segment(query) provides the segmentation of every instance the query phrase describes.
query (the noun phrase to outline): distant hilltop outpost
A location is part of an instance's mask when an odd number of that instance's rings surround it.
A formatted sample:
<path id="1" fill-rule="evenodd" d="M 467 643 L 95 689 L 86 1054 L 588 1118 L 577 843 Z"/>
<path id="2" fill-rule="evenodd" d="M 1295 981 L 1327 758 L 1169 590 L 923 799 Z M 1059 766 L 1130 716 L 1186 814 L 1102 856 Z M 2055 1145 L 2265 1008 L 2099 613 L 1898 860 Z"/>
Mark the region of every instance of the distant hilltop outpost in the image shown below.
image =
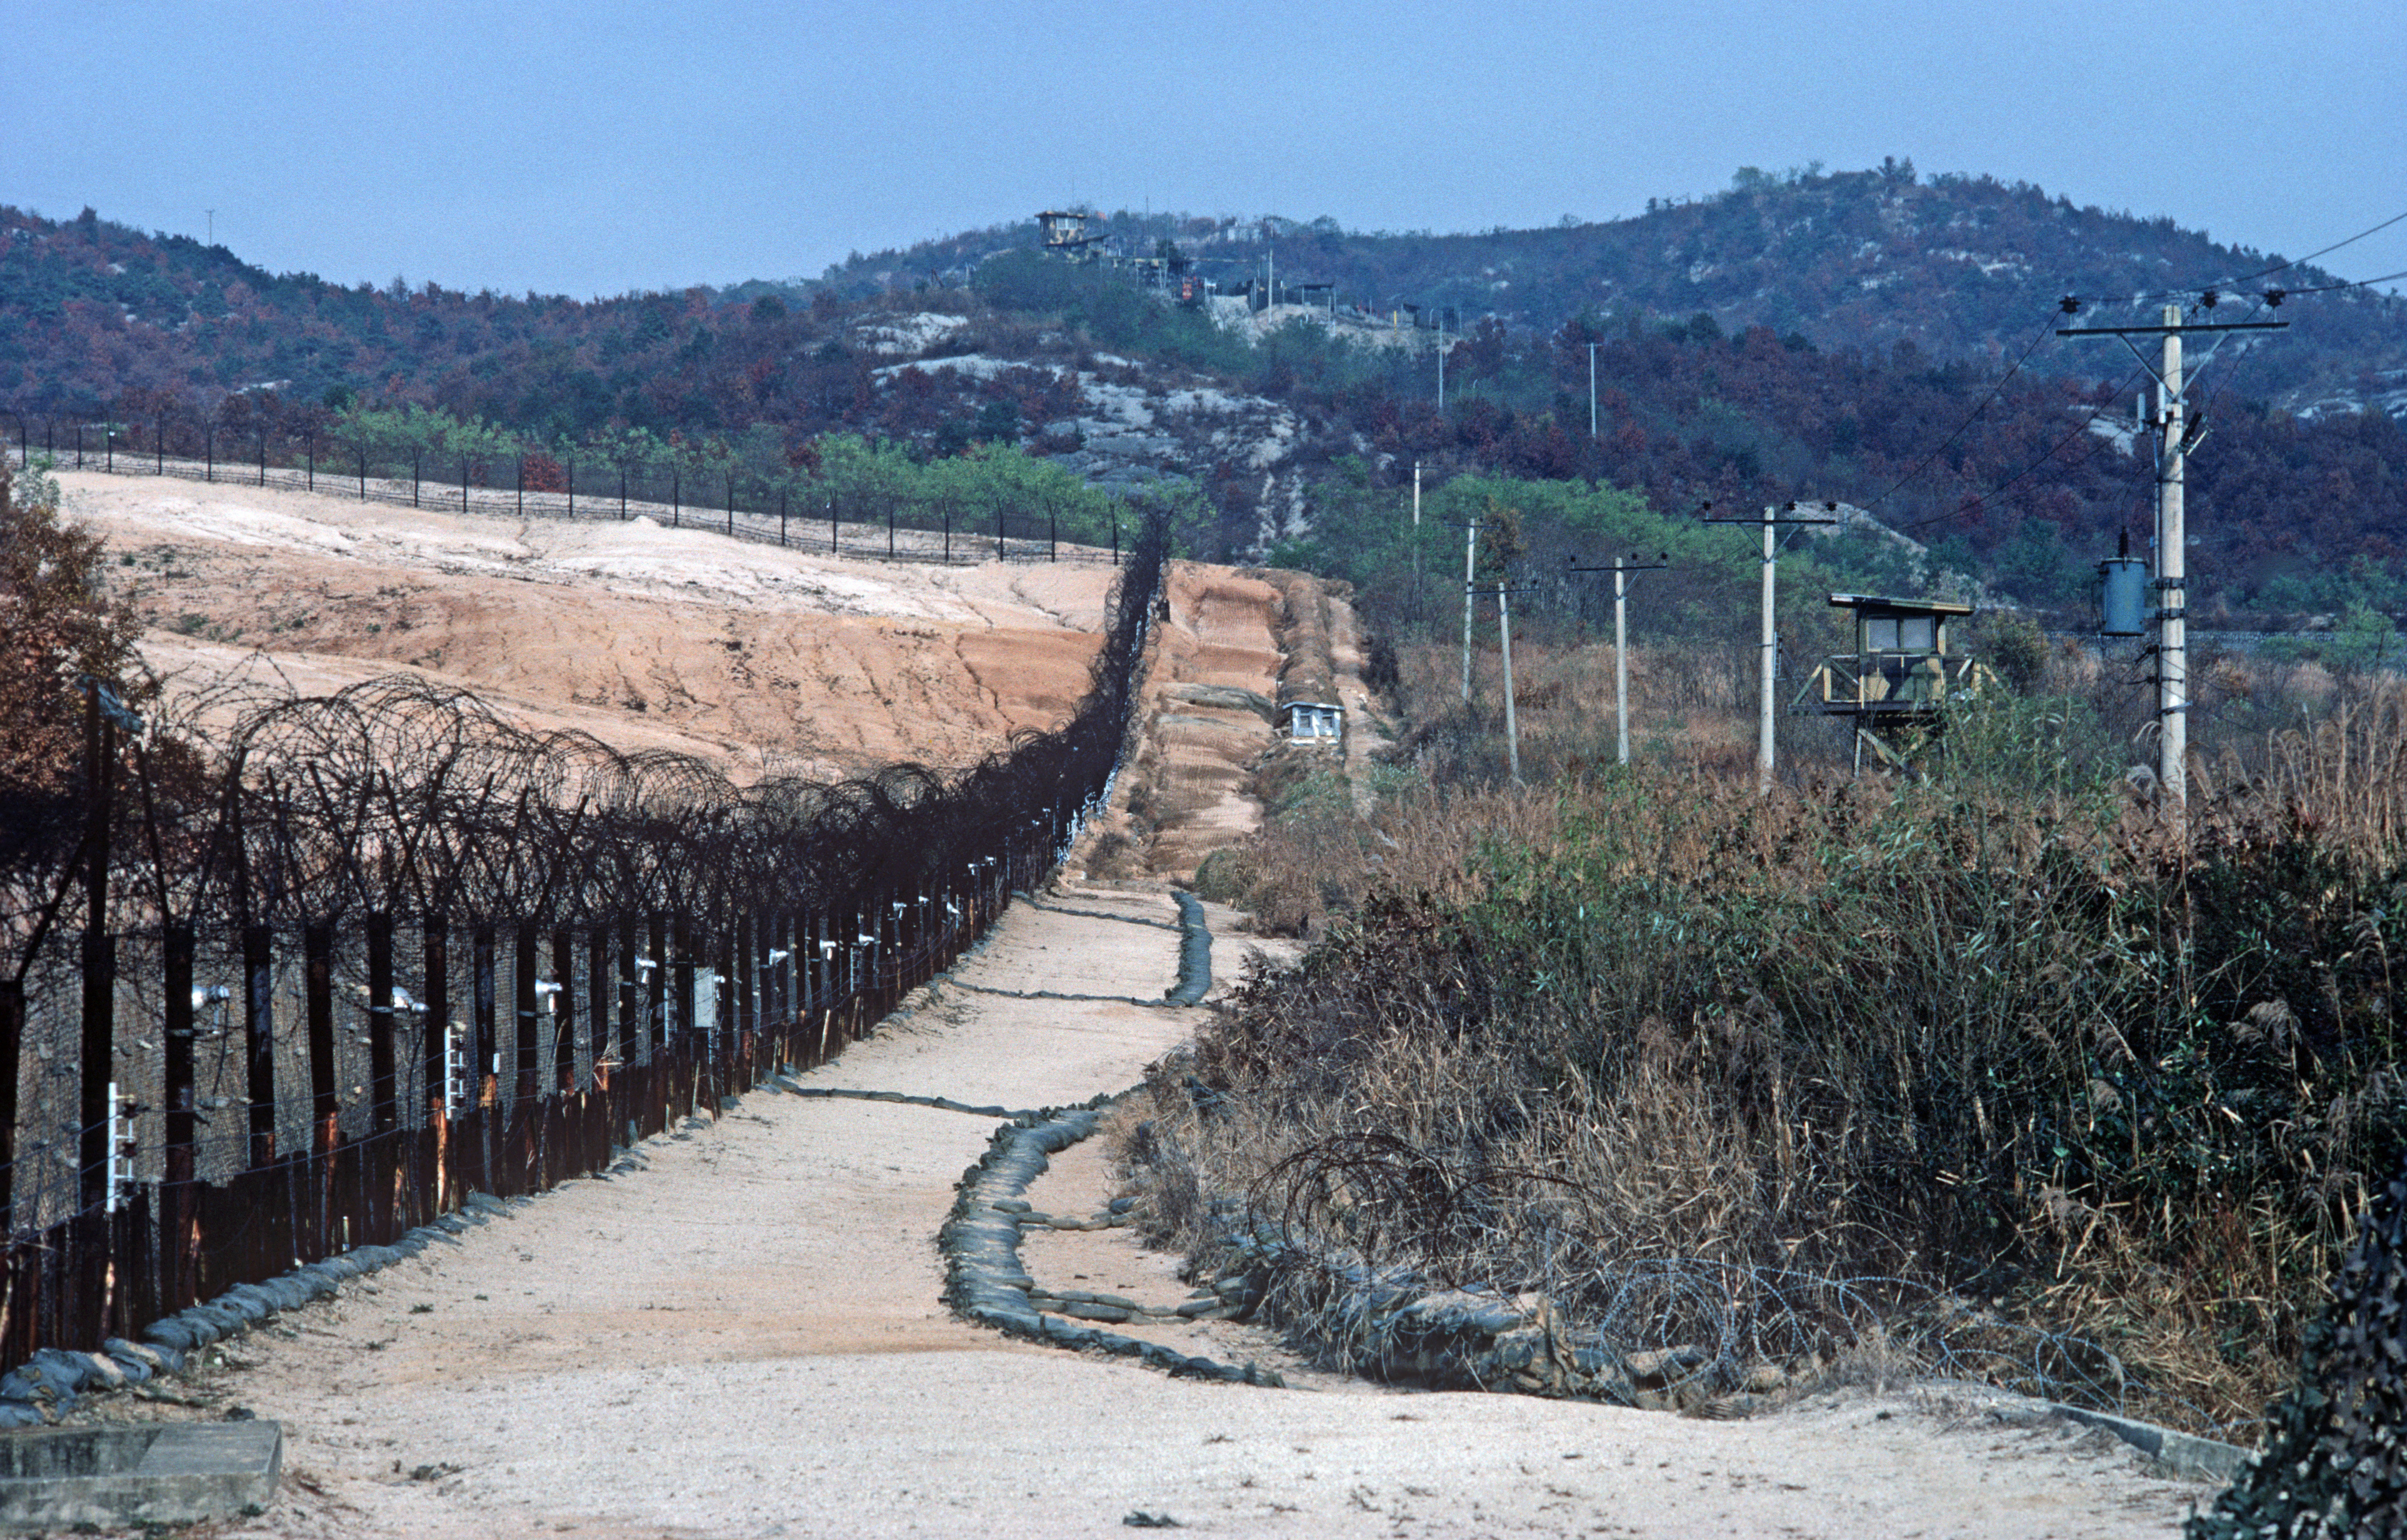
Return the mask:
<path id="1" fill-rule="evenodd" d="M 1127 270 L 1139 287 L 1175 303 L 1204 310 L 1221 327 L 1260 334 L 1294 321 L 1312 321 L 1384 346 L 1434 347 L 1461 333 L 1460 309 L 1397 300 L 1382 307 L 1339 301 L 1333 282 L 1278 278 L 1275 252 L 1265 253 L 1258 271 L 1222 280 L 1196 271 L 1204 261 L 1253 268 L 1252 259 L 1189 257 L 1165 238 L 1149 253 L 1132 252 L 1121 237 L 1090 232 L 1090 211 L 1054 208 L 1035 213 L 1043 254 L 1065 262 Z"/>

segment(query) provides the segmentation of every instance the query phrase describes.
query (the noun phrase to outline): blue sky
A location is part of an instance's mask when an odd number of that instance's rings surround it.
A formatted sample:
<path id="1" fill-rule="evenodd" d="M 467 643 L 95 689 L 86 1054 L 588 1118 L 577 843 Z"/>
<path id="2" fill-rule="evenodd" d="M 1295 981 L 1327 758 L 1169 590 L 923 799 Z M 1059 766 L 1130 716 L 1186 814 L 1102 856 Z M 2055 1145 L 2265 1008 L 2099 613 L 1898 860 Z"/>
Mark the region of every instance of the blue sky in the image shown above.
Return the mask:
<path id="1" fill-rule="evenodd" d="M 563 4 L 147 4 L 125 0 L 12 0 L 0 107 L 0 201 L 60 218 L 86 206 L 139 227 L 205 234 L 272 270 L 577 294 L 815 274 L 849 253 L 1022 217 L 1057 202 L 1338 220 L 1348 227 L 1454 230 L 1635 214 L 1649 198 L 1715 192 L 1739 165 L 1862 167 L 1897 154 L 1928 171 L 1987 173 L 2296 257 L 2407 209 L 2407 14 L 2387 4 L 2025 5 L 1966 10 L 1888 3 L 1577 5 L 1529 0 L 1496 12 L 1403 0 L 1380 4 L 811 3 Z M 2327 259 L 2347 278 L 2407 270 L 2407 222 Z"/>

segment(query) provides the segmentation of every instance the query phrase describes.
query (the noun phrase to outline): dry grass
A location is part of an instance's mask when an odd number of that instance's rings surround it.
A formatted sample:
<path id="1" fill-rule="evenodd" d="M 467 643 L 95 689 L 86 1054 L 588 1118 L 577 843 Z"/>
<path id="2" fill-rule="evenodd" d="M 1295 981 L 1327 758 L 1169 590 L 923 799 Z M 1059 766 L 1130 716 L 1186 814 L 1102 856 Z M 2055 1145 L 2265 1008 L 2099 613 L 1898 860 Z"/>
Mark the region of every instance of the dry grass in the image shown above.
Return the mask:
<path id="1" fill-rule="evenodd" d="M 1376 1260 L 1594 1306 L 1617 1267 L 1674 1258 L 1749 1276 L 1889 1277 L 2064 1348 L 2065 1373 L 2121 1386 L 2141 1413 L 2192 1426 L 2244 1427 L 2292 1372 L 2300 1337 L 2377 1175 L 2394 1166 L 2407 1123 L 2407 1079 L 2387 957 L 2407 936 L 2407 694 L 2393 687 L 2200 766 L 2189 819 L 2174 822 L 2093 774 L 2041 793 L 2025 764 L 1908 786 L 1843 782 L 1770 798 L 1700 768 L 1567 776 L 1541 791 L 1399 789 L 1368 825 L 1304 794 L 1236 860 L 1283 920 L 1323 938 L 1296 971 L 1253 979 L 1185 1062 L 1156 1082 L 1145 1156 L 1181 1195 L 1160 1212 L 1188 1245 L 1205 1250 L 1226 1231 L 1227 1205 L 1303 1149 L 1378 1136 L 1516 1219 L 1453 1231 L 1381 1221 Z M 1360 1198 L 1323 1205 L 1330 1245 L 1361 1243 Z M 2029 714 L 1965 731 L 2029 747 Z"/>

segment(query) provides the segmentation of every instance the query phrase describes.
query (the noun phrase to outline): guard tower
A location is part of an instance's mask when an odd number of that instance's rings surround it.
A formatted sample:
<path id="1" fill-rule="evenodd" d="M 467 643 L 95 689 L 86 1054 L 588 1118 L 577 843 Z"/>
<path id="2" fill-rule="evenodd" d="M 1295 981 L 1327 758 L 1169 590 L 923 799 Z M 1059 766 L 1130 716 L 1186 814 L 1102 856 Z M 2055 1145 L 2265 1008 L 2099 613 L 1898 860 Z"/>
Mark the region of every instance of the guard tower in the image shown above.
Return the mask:
<path id="1" fill-rule="evenodd" d="M 1856 652 L 1826 659 L 1809 678 L 1796 707 L 1808 713 L 1853 718 L 1856 767 L 1859 773 L 1866 745 L 1884 762 L 1903 769 L 1913 750 L 1937 731 L 1944 703 L 1977 691 L 1989 673 L 1971 658 L 1949 653 L 1947 632 L 1949 620 L 1972 615 L 1973 606 L 1949 601 L 1833 593 L 1830 605 L 1855 613 Z"/>
<path id="2" fill-rule="evenodd" d="M 1073 262 L 1092 261 L 1105 237 L 1088 235 L 1087 226 L 1090 216 L 1082 211 L 1053 210 L 1039 212 L 1035 217 L 1040 228 L 1041 249 L 1045 253 L 1062 256 Z"/>

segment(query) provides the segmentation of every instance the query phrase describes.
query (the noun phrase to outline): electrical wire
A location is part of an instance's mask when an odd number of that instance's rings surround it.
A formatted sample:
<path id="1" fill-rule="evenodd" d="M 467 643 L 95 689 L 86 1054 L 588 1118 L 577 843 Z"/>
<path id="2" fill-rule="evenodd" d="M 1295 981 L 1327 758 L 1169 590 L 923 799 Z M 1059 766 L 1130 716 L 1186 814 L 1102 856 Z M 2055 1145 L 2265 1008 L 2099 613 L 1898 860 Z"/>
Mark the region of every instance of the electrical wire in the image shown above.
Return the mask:
<path id="1" fill-rule="evenodd" d="M 1995 400 L 2053 329 L 2055 317 L 2051 316 L 2005 373 L 1995 381 L 1990 390 L 1965 419 L 1938 447 L 1885 490 L 1863 506 L 1867 511 L 1877 506 L 1920 474 L 1956 444 Z"/>
<path id="2" fill-rule="evenodd" d="M 2235 283 L 2250 283 L 2314 260 L 2403 221 L 2407 221 L 2407 210 L 2344 239 L 2303 257 L 2287 261 L 2257 273 L 2229 281 Z"/>

